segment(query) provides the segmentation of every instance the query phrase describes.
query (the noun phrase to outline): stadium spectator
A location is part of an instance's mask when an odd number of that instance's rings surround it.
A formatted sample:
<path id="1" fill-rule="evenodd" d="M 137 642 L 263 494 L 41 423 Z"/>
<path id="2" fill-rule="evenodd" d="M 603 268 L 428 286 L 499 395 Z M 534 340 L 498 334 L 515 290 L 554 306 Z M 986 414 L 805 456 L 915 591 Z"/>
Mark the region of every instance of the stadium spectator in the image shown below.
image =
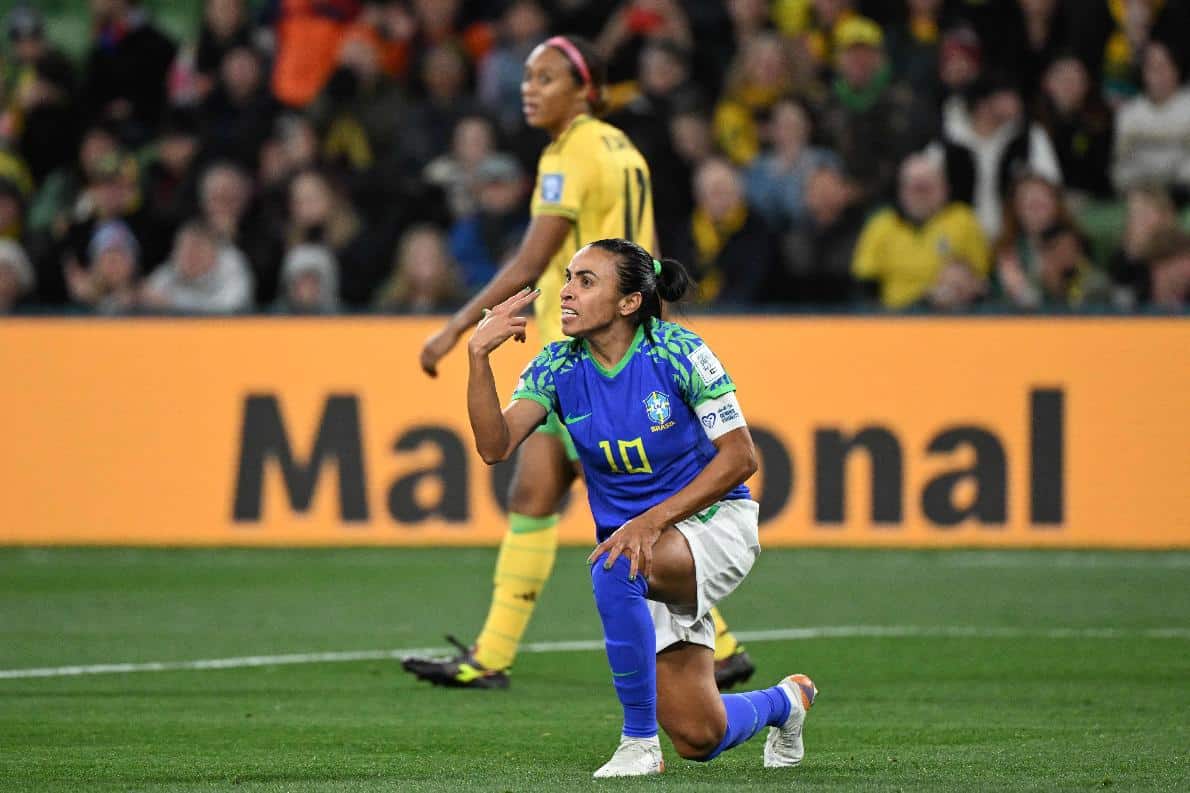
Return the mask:
<path id="1" fill-rule="evenodd" d="M 1017 178 L 1006 205 L 1003 230 L 995 246 L 995 269 L 997 285 L 1010 304 L 1019 309 L 1034 310 L 1044 307 L 1074 307 L 1100 296 L 1104 281 L 1085 256 L 1083 239 L 1065 203 L 1060 187 L 1038 175 L 1026 173 Z"/>
<path id="2" fill-rule="evenodd" d="M 460 303 L 461 293 L 456 265 L 450 258 L 445 240 L 440 230 L 428 225 L 417 225 L 406 231 L 397 246 L 392 275 L 376 295 L 375 307 L 387 312 L 422 314 L 438 312 L 455 307 Z"/>
<path id="3" fill-rule="evenodd" d="M 630 0 L 620 3 L 611 14 L 595 42 L 595 46 L 607 63 L 610 103 L 613 108 L 623 104 L 618 100 L 619 84 L 631 81 L 635 75 L 641 52 L 649 42 L 659 40 L 671 41 L 685 48 L 693 47 L 693 36 L 688 19 L 680 3 L 675 0 Z"/>
<path id="4" fill-rule="evenodd" d="M 466 58 L 468 67 L 483 60 L 491 49 L 495 38 L 495 31 L 489 23 L 482 21 L 469 22 L 462 10 L 462 0 L 412 0 L 412 8 L 416 21 L 416 30 L 412 39 L 414 58 L 420 58 L 440 46 L 448 46 Z"/>
<path id="5" fill-rule="evenodd" d="M 65 265 L 66 281 L 70 296 L 75 303 L 89 308 L 100 314 L 121 314 L 133 311 L 136 307 L 140 253 L 140 246 L 127 225 L 120 220 L 108 220 L 98 226 L 89 242 L 86 266 L 72 260 Z"/>
<path id="6" fill-rule="evenodd" d="M 339 311 L 338 266 L 333 254 L 327 247 L 321 245 L 303 244 L 295 247 L 286 254 L 281 272 L 282 290 L 274 308 L 278 313 L 297 314 L 332 314 Z"/>
<path id="7" fill-rule="evenodd" d="M 1002 24 L 996 32 L 995 65 L 999 70 L 1012 75 L 1019 93 L 1027 106 L 1032 107 L 1041 84 L 1043 75 L 1048 65 L 1068 48 L 1070 41 L 1068 17 L 1063 8 L 1063 0 L 1016 0 L 1002 4 Z"/>
<path id="8" fill-rule="evenodd" d="M 154 150 L 146 163 L 142 181 L 147 217 L 159 233 L 171 239 L 179 226 L 193 213 L 197 186 L 197 159 L 201 140 L 196 116 L 188 110 L 178 109 L 169 113 L 164 121 Z"/>
<path id="9" fill-rule="evenodd" d="M 230 51 L 243 47 L 252 47 L 254 43 L 252 28 L 246 7 L 246 0 L 205 0 L 203 4 L 203 17 L 199 32 L 195 60 L 195 68 L 197 75 L 197 92 L 199 100 L 204 98 L 216 84 L 226 56 Z"/>
<path id="10" fill-rule="evenodd" d="M 517 161 L 508 155 L 490 155 L 477 167 L 475 177 L 476 211 L 458 220 L 450 229 L 449 238 L 450 253 L 460 266 L 464 288 L 470 293 L 476 291 L 493 277 L 502 263 L 517 247 L 528 224 L 528 217 L 524 209 L 525 187 L 524 175 Z"/>
<path id="11" fill-rule="evenodd" d="M 6 75 L 12 83 L 18 85 L 37 63 L 47 59 L 70 64 L 69 58 L 46 38 L 46 21 L 43 12 L 26 4 L 21 4 L 11 9 L 5 21 L 6 36 L 10 48 L 8 52 L 15 74 Z"/>
<path id="12" fill-rule="evenodd" d="M 1077 31 L 1074 38 L 1077 53 L 1102 84 L 1109 106 L 1115 108 L 1140 93 L 1143 57 L 1149 41 L 1160 41 L 1175 50 L 1190 39 L 1190 6 L 1183 0 L 1099 0 L 1091 3 L 1077 2 L 1077 12 L 1071 16 Z"/>
<path id="13" fill-rule="evenodd" d="M 359 181 L 376 178 L 376 165 L 391 152 L 401 150 L 401 155 L 412 157 L 414 152 L 427 149 L 427 142 L 414 140 L 402 127 L 402 120 L 408 117 L 410 109 L 400 85 L 383 71 L 380 50 L 371 39 L 350 36 L 343 43 L 339 56 L 339 65 L 309 112 L 316 126 L 322 130 L 322 159 L 327 164 Z"/>
<path id="14" fill-rule="evenodd" d="M 511 133 L 523 128 L 520 89 L 525 62 L 534 47 L 548 35 L 549 19 L 538 0 L 516 0 L 508 5 L 498 22 L 496 42 L 491 52 L 481 61 L 478 71 L 478 97 L 485 110 L 495 118 L 505 133 Z"/>
<path id="15" fill-rule="evenodd" d="M 452 217 L 456 220 L 472 215 L 476 209 L 475 183 L 479 166 L 495 153 L 494 134 L 491 122 L 486 118 L 478 115 L 462 118 L 454 128 L 450 151 L 434 159 L 424 168 L 424 180 L 444 190 Z"/>
<path id="16" fill-rule="evenodd" d="M 1113 119 L 1111 112 L 1092 86 L 1085 65 L 1074 56 L 1064 56 L 1053 61 L 1044 74 L 1038 117 L 1054 146 L 1066 188 L 1073 192 L 1099 199 L 1110 199 L 1113 193 L 1109 175 L 1112 149 Z"/>
<path id="17" fill-rule="evenodd" d="M 1190 89 L 1183 87 L 1181 69 L 1172 51 L 1164 43 L 1155 41 L 1148 44 L 1144 53 L 1144 93 L 1124 105 L 1119 112 L 1112 180 L 1120 191 L 1142 184 L 1161 184 L 1176 192 L 1183 198 L 1190 189 Z"/>
<path id="18" fill-rule="evenodd" d="M 402 124 L 406 134 L 426 143 L 424 150 L 407 152 L 414 165 L 423 166 L 449 149 L 455 127 L 465 117 L 481 115 L 481 107 L 467 93 L 467 64 L 460 51 L 449 45 L 439 45 L 428 51 L 422 61 L 419 77 L 424 95 L 420 104 Z"/>
<path id="19" fill-rule="evenodd" d="M 870 218 L 865 225 L 856 247 L 851 269 L 857 279 L 878 282 L 882 304 L 888 309 L 903 309 L 923 305 L 945 310 L 955 310 L 969 306 L 985 293 L 990 254 L 984 233 L 971 209 L 963 203 L 949 201 L 944 169 L 936 155 L 916 154 L 905 159 L 900 169 L 898 206 L 885 209 Z"/>
<path id="20" fill-rule="evenodd" d="M 943 12 L 944 0 L 907 0 L 905 18 L 887 31 L 887 51 L 894 74 L 915 93 L 932 94 L 938 83 L 940 47 L 944 22 Z"/>
<path id="21" fill-rule="evenodd" d="M 698 166 L 694 178 L 695 209 L 687 227 L 687 236 L 678 249 L 680 259 L 691 263 L 698 286 L 698 299 L 701 303 L 739 306 L 762 302 L 765 298 L 764 289 L 777 254 L 775 238 L 764 220 L 746 201 L 741 174 L 731 163 L 722 158 L 711 158 Z"/>
<path id="22" fill-rule="evenodd" d="M 972 205 L 986 234 L 992 239 L 999 234 L 1002 218 L 1002 196 L 1006 193 L 1014 173 L 1029 169 L 1056 183 L 1061 183 L 1061 171 L 1052 143 L 1042 127 L 1029 121 L 1024 115 L 1020 96 L 1012 84 L 992 78 L 981 80 L 971 86 L 964 99 L 952 98 L 944 108 L 944 135 L 947 176 L 953 197 Z"/>
<path id="23" fill-rule="evenodd" d="M 8 314 L 26 296 L 33 292 L 35 285 L 35 274 L 28 257 L 20 244 L 12 240 L 0 239 L 0 315 Z"/>
<path id="24" fill-rule="evenodd" d="M 812 0 L 808 18 L 800 27 L 804 34 L 809 54 L 821 77 L 825 79 L 830 77 L 837 61 L 837 54 L 840 47 L 839 34 L 841 26 L 848 21 L 858 16 L 854 0 Z"/>
<path id="25" fill-rule="evenodd" d="M 340 298 L 348 306 L 364 306 L 370 301 L 385 272 L 385 256 L 370 239 L 362 219 L 340 191 L 336 189 L 324 174 L 315 170 L 304 170 L 291 181 L 289 192 L 289 222 L 285 237 L 287 250 L 301 243 L 319 243 L 331 248 L 340 267 Z"/>
<path id="26" fill-rule="evenodd" d="M 225 161 L 212 164 L 203 171 L 199 185 L 199 204 L 201 219 L 223 244 L 231 244 L 243 253 L 252 272 L 257 306 L 268 306 L 277 294 L 279 272 L 283 253 L 277 227 L 264 218 L 253 204 L 252 183 L 249 175 L 234 163 Z"/>
<path id="27" fill-rule="evenodd" d="M 728 72 L 723 97 L 715 108 L 713 124 L 716 145 L 736 164 L 746 166 L 757 156 L 760 146 L 760 127 L 775 103 L 783 97 L 795 92 L 799 87 L 800 76 L 795 72 L 787 41 L 775 33 L 761 33 L 746 43 L 736 56 Z"/>
<path id="28" fill-rule="evenodd" d="M 1190 234 L 1183 230 L 1174 228 L 1157 233 L 1151 243 L 1147 255 L 1150 270 L 1151 290 L 1151 306 L 1166 311 L 1184 311 L 1190 300 Z"/>
<path id="29" fill-rule="evenodd" d="M 674 114 L 704 106 L 702 94 L 690 81 L 690 53 L 676 43 L 663 39 L 649 42 L 641 52 L 636 96 L 618 111 L 609 115 L 606 120 L 626 133 L 648 162 L 652 181 L 655 220 L 662 252 L 674 245 L 674 233 L 688 220 L 694 201 L 690 188 L 691 170 L 673 144 L 670 129 Z"/>
<path id="30" fill-rule="evenodd" d="M 343 48 L 362 44 L 374 52 L 378 72 L 388 78 L 396 80 L 406 76 L 411 56 L 410 40 L 415 30 L 415 19 L 404 4 L 398 0 L 364 0 L 360 14 L 344 33 L 339 58 L 343 61 Z"/>
<path id="31" fill-rule="evenodd" d="M 335 69 L 342 41 L 350 23 L 354 20 L 361 10 L 360 0 L 278 0 L 275 26 L 276 50 L 271 85 L 273 95 L 282 103 L 292 108 L 303 108 L 315 99 Z"/>
<path id="32" fill-rule="evenodd" d="M 118 124 L 122 141 L 127 145 L 139 145 L 150 139 L 166 107 L 168 74 L 177 51 L 177 44 L 152 23 L 140 0 L 90 0 L 95 33 L 84 71 L 85 86 L 82 95 L 88 119 L 110 120 Z"/>
<path id="33" fill-rule="evenodd" d="M 838 305 L 861 298 L 860 290 L 851 273 L 851 264 L 856 244 L 864 225 L 866 211 L 855 201 L 859 191 L 850 183 L 837 165 L 828 161 L 817 167 L 808 177 L 805 190 L 805 211 L 803 220 L 784 235 L 782 245 L 784 267 L 767 291 L 777 302 L 792 302 L 817 306 Z"/>
<path id="34" fill-rule="evenodd" d="M 108 125 L 98 124 L 89 127 L 83 132 L 77 150 L 77 156 L 61 161 L 43 182 L 34 197 L 28 213 L 28 227 L 33 234 L 48 239 L 61 238 L 70 224 L 70 215 L 79 195 L 94 177 L 97 163 L 118 153 L 119 145 L 116 135 Z"/>
<path id="35" fill-rule="evenodd" d="M 879 202 L 891 196 L 896 177 L 897 163 L 911 149 L 913 124 L 913 98 L 903 87 L 896 85 L 883 49 L 883 33 L 875 23 L 863 17 L 852 17 L 838 25 L 834 39 L 838 74 L 833 83 L 820 123 L 823 138 L 842 158 L 847 172 L 864 191 L 863 200 L 867 203 Z"/>
<path id="36" fill-rule="evenodd" d="M 23 69 L 14 87 L 13 97 L 0 122 L 0 132 L 11 148 L 27 165 L 34 185 L 40 185 L 55 167 L 73 156 L 80 133 L 78 114 L 74 102 L 74 74 L 70 62 L 48 52 Z"/>
<path id="37" fill-rule="evenodd" d="M 240 312 L 251 308 L 253 291 L 252 278 L 242 253 L 232 245 L 221 241 L 217 234 L 201 221 L 190 221 L 178 231 L 170 259 L 155 270 L 146 281 L 141 291 L 140 303 L 151 310 L 185 313 L 216 314 Z"/>
<path id="38" fill-rule="evenodd" d="M 200 111 L 204 143 L 204 156 L 210 159 L 230 159 L 245 167 L 252 167 L 257 159 L 262 145 L 271 132 L 278 109 L 264 82 L 263 66 L 259 54 L 249 46 L 237 46 L 227 51 L 220 65 L 219 79 L 201 106 Z"/>
<path id="39" fill-rule="evenodd" d="M 800 223 L 805 215 L 804 196 L 806 183 L 810 175 L 822 165 L 835 162 L 837 158 L 830 150 L 811 146 L 812 130 L 809 114 L 804 106 L 795 100 L 785 99 L 777 103 L 773 109 L 768 127 L 769 148 L 754 160 L 745 173 L 745 191 L 749 204 L 759 212 L 774 231 L 783 232 Z"/>
<path id="40" fill-rule="evenodd" d="M 1130 310 L 1149 302 L 1152 292 L 1148 262 L 1149 250 L 1156 236 L 1177 229 L 1178 223 L 1176 211 L 1168 192 L 1162 187 L 1146 186 L 1129 189 L 1126 195 L 1126 222 L 1119 248 L 1112 255 L 1110 269 L 1113 302 L 1119 309 Z"/>
<path id="41" fill-rule="evenodd" d="M 108 155 L 95 163 L 87 189 L 79 194 L 72 215 L 72 220 L 65 234 L 55 247 L 51 256 L 53 268 L 69 264 L 84 264 L 88 262 L 91 241 L 99 226 L 109 220 L 121 220 L 126 224 L 139 245 L 139 260 L 142 264 L 160 260 L 168 246 L 168 239 L 154 225 L 145 208 L 138 181 L 138 169 L 135 160 L 129 155 L 122 152 Z M 39 278 L 39 283 L 50 279 Z"/>

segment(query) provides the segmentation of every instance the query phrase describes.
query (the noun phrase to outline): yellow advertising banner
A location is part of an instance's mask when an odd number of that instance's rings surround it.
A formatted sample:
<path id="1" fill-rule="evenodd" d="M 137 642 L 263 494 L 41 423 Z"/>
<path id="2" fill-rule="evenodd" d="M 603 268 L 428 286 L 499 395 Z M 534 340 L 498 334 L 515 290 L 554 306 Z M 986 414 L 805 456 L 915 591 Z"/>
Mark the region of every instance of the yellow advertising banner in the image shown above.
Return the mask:
<path id="1" fill-rule="evenodd" d="M 465 360 L 461 347 L 445 361 L 439 379 L 427 379 L 415 365 L 421 342 L 437 325 L 434 320 L 373 318 L 95 321 L 24 319 L 0 321 L 0 438 L 0 544 L 305 545 L 495 544 L 505 529 L 502 506 L 510 468 L 484 466 L 473 449 L 465 411 Z M 751 483 L 762 508 L 762 540 L 768 545 L 1190 548 L 1190 322 L 1177 319 L 932 319 L 748 317 L 691 319 L 738 383 L 741 403 L 762 455 L 761 471 Z M 575 490 L 560 532 L 569 543 L 589 544 L 594 534 L 583 493 Z M 509 344 L 494 355 L 500 390 L 508 394 L 534 347 Z"/>

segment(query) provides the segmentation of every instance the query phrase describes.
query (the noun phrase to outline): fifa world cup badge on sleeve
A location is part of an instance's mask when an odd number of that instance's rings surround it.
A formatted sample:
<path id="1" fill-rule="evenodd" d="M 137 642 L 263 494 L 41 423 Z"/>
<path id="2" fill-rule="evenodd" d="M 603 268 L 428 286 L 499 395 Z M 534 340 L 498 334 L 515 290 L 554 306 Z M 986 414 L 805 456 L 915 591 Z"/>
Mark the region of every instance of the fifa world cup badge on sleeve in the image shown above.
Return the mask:
<path id="1" fill-rule="evenodd" d="M 541 201 L 549 203 L 557 203 L 561 201 L 563 190 L 564 178 L 562 174 L 556 173 L 542 174 L 541 183 Z"/>
<path id="2" fill-rule="evenodd" d="M 703 344 L 689 353 L 687 357 L 705 384 L 710 385 L 719 380 L 725 375 L 725 371 L 717 358 L 707 345 Z"/>

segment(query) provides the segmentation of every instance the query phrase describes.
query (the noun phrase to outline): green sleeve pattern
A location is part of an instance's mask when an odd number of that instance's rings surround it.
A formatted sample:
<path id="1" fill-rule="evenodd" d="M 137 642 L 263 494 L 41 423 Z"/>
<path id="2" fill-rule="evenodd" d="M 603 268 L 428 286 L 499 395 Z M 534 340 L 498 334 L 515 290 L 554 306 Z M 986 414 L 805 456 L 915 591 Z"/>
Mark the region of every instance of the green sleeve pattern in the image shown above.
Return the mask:
<path id="1" fill-rule="evenodd" d="M 555 384 L 555 375 L 573 366 L 573 360 L 569 352 L 570 342 L 554 342 L 547 345 L 529 364 L 522 373 L 512 396 L 512 400 L 527 399 L 539 403 L 549 411 L 557 412 L 557 396 Z"/>
<path id="2" fill-rule="evenodd" d="M 736 386 L 726 371 L 719 367 L 722 374 L 708 383 L 704 378 L 705 366 L 699 367 L 697 360 L 714 360 L 714 356 L 701 338 L 693 332 L 676 324 L 657 320 L 653 325 L 652 333 L 656 343 L 651 349 L 656 358 L 669 364 L 672 370 L 672 379 L 685 402 L 692 407 L 696 407 L 706 401 L 736 390 Z"/>

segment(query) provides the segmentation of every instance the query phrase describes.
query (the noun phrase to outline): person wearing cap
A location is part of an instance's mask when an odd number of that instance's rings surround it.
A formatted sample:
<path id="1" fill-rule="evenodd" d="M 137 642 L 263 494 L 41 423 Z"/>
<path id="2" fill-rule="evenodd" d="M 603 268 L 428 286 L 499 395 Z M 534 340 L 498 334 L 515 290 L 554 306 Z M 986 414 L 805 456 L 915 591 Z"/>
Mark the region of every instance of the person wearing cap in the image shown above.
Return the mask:
<path id="1" fill-rule="evenodd" d="M 128 225 L 119 220 L 108 220 L 99 224 L 90 239 L 87 250 L 88 264 L 84 267 L 73 261 L 67 263 L 65 267 L 66 282 L 72 301 L 102 314 L 117 314 L 132 311 L 136 304 L 140 251 L 140 245 Z"/>
<path id="2" fill-rule="evenodd" d="M 523 206 L 526 191 L 523 172 L 518 162 L 508 154 L 493 154 L 484 159 L 475 169 L 474 184 L 476 207 L 474 212 L 456 221 L 449 231 L 449 242 L 451 254 L 460 265 L 465 289 L 469 292 L 474 292 L 495 275 L 501 262 L 515 249 L 529 221 Z"/>
<path id="3" fill-rule="evenodd" d="M 883 48 L 883 30 L 869 18 L 853 16 L 840 23 L 834 31 L 836 74 L 821 119 L 820 129 L 825 140 L 841 157 L 846 171 L 863 190 L 862 201 L 871 204 L 892 196 L 898 163 L 916 141 L 911 140 L 913 129 L 913 100 L 909 92 L 895 82 Z"/>
<path id="4" fill-rule="evenodd" d="M 33 291 L 35 286 L 35 274 L 28 257 L 20 244 L 12 240 L 0 239 L 0 315 L 10 313 L 18 302 Z"/>
<path id="5" fill-rule="evenodd" d="M 281 273 L 282 290 L 274 306 L 275 312 L 290 314 L 336 314 L 340 307 L 338 292 L 338 265 L 333 252 L 327 246 L 315 244 L 302 244 L 291 249 L 285 256 Z"/>

